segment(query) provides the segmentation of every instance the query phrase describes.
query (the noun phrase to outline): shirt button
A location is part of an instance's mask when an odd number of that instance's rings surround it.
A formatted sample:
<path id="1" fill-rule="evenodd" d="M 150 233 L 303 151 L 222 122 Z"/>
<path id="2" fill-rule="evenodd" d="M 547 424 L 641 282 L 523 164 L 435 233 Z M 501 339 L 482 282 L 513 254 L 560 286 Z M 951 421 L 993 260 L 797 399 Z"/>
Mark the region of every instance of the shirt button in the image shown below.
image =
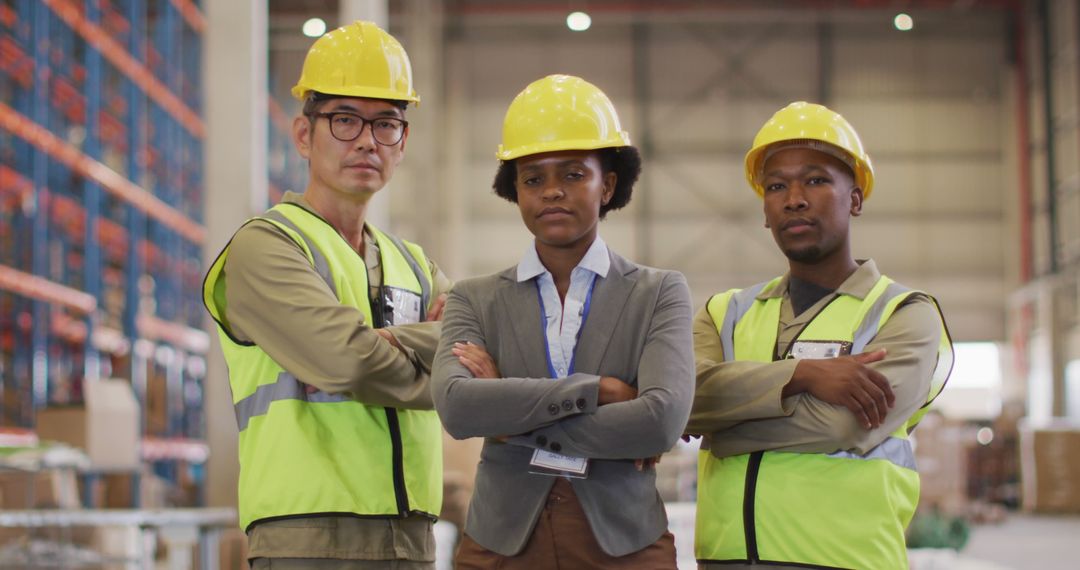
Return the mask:
<path id="1" fill-rule="evenodd" d="M 570 411 L 573 409 L 574 405 L 572 401 L 568 399 L 562 403 L 562 408 L 566 411 Z"/>
<path id="2" fill-rule="evenodd" d="M 553 403 L 548 406 L 548 410 L 551 415 L 557 415 L 559 412 L 559 406 Z"/>
<path id="3" fill-rule="evenodd" d="M 541 446 L 545 446 L 546 445 L 548 440 L 545 436 L 541 435 L 536 438 L 536 443 Z"/>
<path id="4" fill-rule="evenodd" d="M 549 447 L 553 452 L 557 452 L 561 451 L 561 446 L 562 445 L 557 442 L 552 442 Z"/>
<path id="5" fill-rule="evenodd" d="M 584 410 L 587 404 L 586 400 L 584 398 L 580 398 L 576 401 L 576 405 L 579 410 Z"/>

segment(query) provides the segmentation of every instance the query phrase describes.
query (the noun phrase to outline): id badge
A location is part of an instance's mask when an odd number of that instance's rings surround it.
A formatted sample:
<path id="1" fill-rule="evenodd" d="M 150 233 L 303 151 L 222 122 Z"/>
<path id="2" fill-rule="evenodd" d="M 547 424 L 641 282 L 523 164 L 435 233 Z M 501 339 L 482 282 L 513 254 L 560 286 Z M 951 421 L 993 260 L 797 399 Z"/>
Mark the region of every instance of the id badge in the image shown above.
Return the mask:
<path id="1" fill-rule="evenodd" d="M 823 359 L 834 358 L 850 354 L 852 345 L 850 342 L 842 341 L 796 341 L 792 346 L 790 353 L 790 358 L 801 359 Z"/>
<path id="2" fill-rule="evenodd" d="M 557 476 L 564 476 L 572 478 L 587 478 L 589 463 L 588 458 L 571 457 L 539 449 L 536 449 L 530 462 L 530 473 L 542 475 Z"/>
<path id="3" fill-rule="evenodd" d="M 383 301 L 388 310 L 386 316 L 387 325 L 402 325 L 420 322 L 423 307 L 421 296 L 411 291 L 392 287 L 382 287 Z"/>

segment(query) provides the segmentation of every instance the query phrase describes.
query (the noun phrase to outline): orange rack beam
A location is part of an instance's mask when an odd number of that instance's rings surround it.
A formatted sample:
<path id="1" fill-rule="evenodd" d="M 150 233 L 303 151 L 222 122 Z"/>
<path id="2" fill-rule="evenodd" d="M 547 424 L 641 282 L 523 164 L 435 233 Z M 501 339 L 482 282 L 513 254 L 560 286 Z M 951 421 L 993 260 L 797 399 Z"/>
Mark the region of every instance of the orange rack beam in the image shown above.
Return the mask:
<path id="1" fill-rule="evenodd" d="M 85 314 L 93 313 L 97 306 L 97 301 L 92 295 L 16 269 L 0 263 L 0 288 L 27 297 L 65 306 Z"/>
<path id="2" fill-rule="evenodd" d="M 108 192 L 126 201 L 156 220 L 173 229 L 190 241 L 200 245 L 205 239 L 205 228 L 102 163 L 82 153 L 79 149 L 57 137 L 52 133 L 5 104 L 0 103 L 0 127 L 13 133 L 43 151 L 81 175 L 98 183 Z"/>
<path id="3" fill-rule="evenodd" d="M 272 122 L 279 130 L 287 136 L 291 132 L 292 124 L 291 120 L 284 110 L 273 96 L 268 95 L 268 112 Z"/>
<path id="4" fill-rule="evenodd" d="M 142 458 L 147 461 L 157 461 L 171 459 L 176 459 L 198 464 L 204 463 L 208 459 L 210 452 L 208 444 L 201 440 L 185 438 L 164 438 L 149 436 L 143 436 L 140 446 Z"/>
<path id="5" fill-rule="evenodd" d="M 87 20 L 77 7 L 66 0 L 40 0 L 70 27 L 97 49 L 118 69 L 134 82 L 164 109 L 171 114 L 193 135 L 201 139 L 205 134 L 205 126 L 200 117 L 167 88 L 145 67 L 136 60 L 102 28 Z"/>
<path id="6" fill-rule="evenodd" d="M 184 19 L 193 30 L 201 34 L 204 30 L 206 26 L 205 18 L 196 5 L 189 0 L 171 0 L 171 2 L 179 11 Z"/>
<path id="7" fill-rule="evenodd" d="M 209 335 L 204 331 L 192 328 L 179 323 L 164 320 L 152 315 L 142 314 L 136 317 L 136 327 L 141 338 L 163 341 L 191 352 L 203 354 L 208 351 L 210 344 Z"/>

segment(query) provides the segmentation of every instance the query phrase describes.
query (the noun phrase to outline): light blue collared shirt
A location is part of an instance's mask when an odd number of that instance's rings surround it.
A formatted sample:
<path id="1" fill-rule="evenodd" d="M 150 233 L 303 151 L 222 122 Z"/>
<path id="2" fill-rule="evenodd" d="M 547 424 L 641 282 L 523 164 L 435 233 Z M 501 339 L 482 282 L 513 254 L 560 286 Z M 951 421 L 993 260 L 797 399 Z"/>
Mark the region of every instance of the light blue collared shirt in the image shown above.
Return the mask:
<path id="1" fill-rule="evenodd" d="M 583 323 L 585 304 L 597 276 L 606 277 L 610 267 L 609 249 L 599 235 L 571 274 L 571 280 L 565 299 L 561 302 L 551 274 L 543 265 L 538 255 L 534 244 L 530 244 L 517 267 L 517 281 L 522 282 L 537 278 L 543 310 L 546 319 L 545 328 L 548 351 L 548 358 L 557 377 L 562 378 L 568 376 L 579 332 Z"/>

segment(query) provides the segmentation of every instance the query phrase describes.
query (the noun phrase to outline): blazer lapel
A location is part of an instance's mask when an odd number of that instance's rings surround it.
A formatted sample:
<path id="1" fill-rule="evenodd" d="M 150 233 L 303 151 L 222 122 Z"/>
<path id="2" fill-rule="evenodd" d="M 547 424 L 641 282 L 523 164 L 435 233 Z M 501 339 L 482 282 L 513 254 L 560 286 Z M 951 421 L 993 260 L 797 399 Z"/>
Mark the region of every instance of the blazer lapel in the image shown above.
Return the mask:
<path id="1" fill-rule="evenodd" d="M 541 320 L 539 300 L 534 281 L 516 282 L 516 267 L 502 275 L 507 281 L 499 290 L 497 296 L 500 314 L 509 316 L 516 344 L 516 353 L 521 355 L 521 362 L 509 363 L 508 368 L 499 370 L 504 374 L 521 375 L 510 371 L 517 366 L 523 366 L 528 377 L 545 378 L 550 376 L 547 362 L 546 347 Z"/>
<path id="2" fill-rule="evenodd" d="M 615 333 L 615 328 L 627 302 L 628 298 L 636 283 L 635 274 L 637 267 L 613 252 L 609 253 L 612 262 L 607 277 L 597 280 L 592 296 L 589 313 L 584 324 L 575 352 L 575 371 L 594 373 L 598 370 L 608 346 Z"/>

